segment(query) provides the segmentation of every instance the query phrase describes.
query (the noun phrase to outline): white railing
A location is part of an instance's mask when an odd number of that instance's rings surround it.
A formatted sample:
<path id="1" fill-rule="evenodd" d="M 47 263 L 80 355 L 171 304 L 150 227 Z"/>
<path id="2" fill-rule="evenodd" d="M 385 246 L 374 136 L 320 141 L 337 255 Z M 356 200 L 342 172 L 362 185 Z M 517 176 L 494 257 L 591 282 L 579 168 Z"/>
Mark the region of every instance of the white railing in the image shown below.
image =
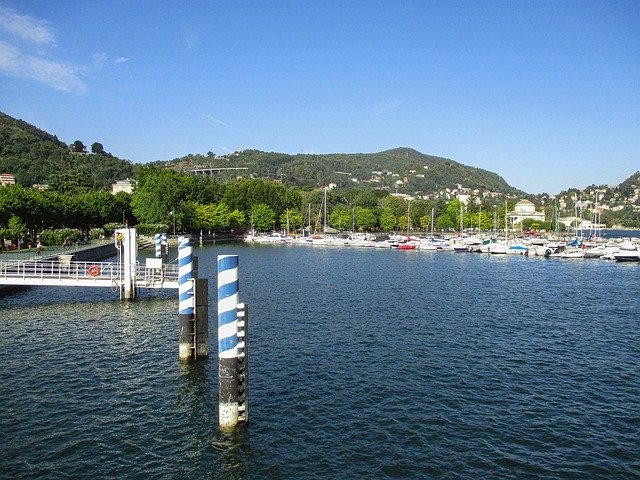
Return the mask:
<path id="1" fill-rule="evenodd" d="M 0 261 L 0 279 L 17 278 L 35 280 L 39 279 L 80 280 L 109 280 L 116 284 L 121 283 L 124 278 L 124 269 L 119 264 L 108 262 L 84 262 L 52 260 L 36 260 L 32 261 Z M 176 282 L 178 277 L 178 266 L 174 264 L 165 265 L 160 269 L 149 269 L 137 262 L 135 275 L 137 281 L 150 285 L 166 282 Z"/>

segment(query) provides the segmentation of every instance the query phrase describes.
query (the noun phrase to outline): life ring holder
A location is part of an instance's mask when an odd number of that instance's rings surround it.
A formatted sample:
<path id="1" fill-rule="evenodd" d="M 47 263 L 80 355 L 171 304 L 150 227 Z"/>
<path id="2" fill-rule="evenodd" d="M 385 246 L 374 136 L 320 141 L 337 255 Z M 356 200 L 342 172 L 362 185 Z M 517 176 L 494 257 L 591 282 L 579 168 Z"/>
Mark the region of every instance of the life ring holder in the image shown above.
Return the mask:
<path id="1" fill-rule="evenodd" d="M 100 269 L 97 265 L 93 265 L 88 268 L 88 275 L 92 277 L 96 277 L 100 275 Z"/>

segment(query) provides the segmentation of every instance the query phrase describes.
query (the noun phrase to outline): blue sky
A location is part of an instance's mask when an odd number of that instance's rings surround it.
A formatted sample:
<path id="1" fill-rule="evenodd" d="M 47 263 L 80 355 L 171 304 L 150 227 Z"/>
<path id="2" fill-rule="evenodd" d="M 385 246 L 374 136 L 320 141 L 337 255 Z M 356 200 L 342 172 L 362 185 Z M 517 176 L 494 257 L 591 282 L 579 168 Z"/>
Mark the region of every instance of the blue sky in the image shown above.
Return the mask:
<path id="1" fill-rule="evenodd" d="M 173 159 L 191 153 L 225 153 L 246 148 L 291 153 L 370 153 L 402 146 L 496 172 L 513 186 L 531 193 L 557 193 L 563 189 L 598 184 L 618 184 L 640 168 L 640 1 L 288 1 L 268 2 L 68 0 L 58 2 L 0 0 L 0 110 L 44 129 L 70 144 L 79 138 L 87 145 L 97 141 L 116 156 L 138 162 Z"/>

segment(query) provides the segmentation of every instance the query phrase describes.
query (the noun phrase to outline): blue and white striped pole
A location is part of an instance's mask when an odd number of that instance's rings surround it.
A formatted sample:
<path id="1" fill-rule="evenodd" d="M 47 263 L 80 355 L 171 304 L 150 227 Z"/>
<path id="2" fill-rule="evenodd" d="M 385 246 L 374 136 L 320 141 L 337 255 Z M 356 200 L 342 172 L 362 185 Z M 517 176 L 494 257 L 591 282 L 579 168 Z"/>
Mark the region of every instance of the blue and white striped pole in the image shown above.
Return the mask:
<path id="1" fill-rule="evenodd" d="M 161 236 L 160 234 L 156 234 L 154 235 L 155 253 L 155 258 L 161 258 Z"/>
<path id="2" fill-rule="evenodd" d="M 168 246 L 167 233 L 165 232 L 161 234 L 161 256 L 163 259 L 163 263 L 168 263 Z"/>
<path id="3" fill-rule="evenodd" d="M 239 411 L 238 404 L 238 382 L 237 365 L 238 349 L 237 308 L 239 296 L 238 267 L 238 255 L 218 255 L 218 346 L 219 368 L 219 425 L 223 428 L 235 427 L 238 422 Z"/>
<path id="4" fill-rule="evenodd" d="M 193 276 L 193 267 L 192 248 L 189 244 L 189 239 L 185 237 L 179 237 L 178 242 L 178 261 L 179 271 L 178 275 L 179 293 L 179 323 L 180 327 L 179 344 L 179 355 L 180 359 L 189 359 L 193 354 L 194 337 L 193 339 L 194 327 L 193 323 L 194 313 L 194 291 L 192 278 Z"/>

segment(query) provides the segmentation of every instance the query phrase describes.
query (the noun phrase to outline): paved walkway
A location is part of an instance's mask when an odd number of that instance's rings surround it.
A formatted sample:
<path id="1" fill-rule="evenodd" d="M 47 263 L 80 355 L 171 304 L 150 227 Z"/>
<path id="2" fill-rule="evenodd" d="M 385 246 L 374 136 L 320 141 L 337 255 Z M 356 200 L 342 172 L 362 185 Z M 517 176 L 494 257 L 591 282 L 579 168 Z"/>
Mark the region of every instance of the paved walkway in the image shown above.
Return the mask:
<path id="1" fill-rule="evenodd" d="M 0 253 L 0 260 L 7 262 L 8 261 L 31 260 L 39 260 L 56 258 L 60 255 L 71 255 L 77 252 L 87 250 L 95 247 L 112 243 L 114 239 L 105 239 L 103 240 L 91 240 L 84 244 L 77 246 L 73 245 L 69 247 L 55 246 L 47 246 L 43 252 L 39 254 L 33 249 L 18 252 L 14 250 Z"/>

